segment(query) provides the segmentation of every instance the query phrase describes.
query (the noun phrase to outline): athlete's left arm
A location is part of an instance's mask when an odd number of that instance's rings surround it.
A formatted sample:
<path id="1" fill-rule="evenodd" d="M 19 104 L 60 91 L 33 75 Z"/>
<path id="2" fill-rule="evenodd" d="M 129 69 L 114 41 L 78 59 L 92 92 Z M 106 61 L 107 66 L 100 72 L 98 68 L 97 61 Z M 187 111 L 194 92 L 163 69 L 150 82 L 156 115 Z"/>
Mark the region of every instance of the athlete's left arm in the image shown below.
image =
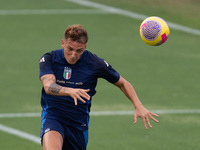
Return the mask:
<path id="1" fill-rule="evenodd" d="M 120 79 L 115 83 L 113 84 L 120 88 L 123 93 L 130 99 L 134 106 L 135 107 L 134 122 L 135 123 L 137 122 L 137 118 L 140 117 L 142 118 L 143 122 L 144 125 L 147 130 L 147 127 L 146 122 L 151 129 L 152 127 L 150 123 L 149 118 L 155 121 L 156 122 L 158 122 L 158 120 L 156 120 L 153 116 L 159 117 L 158 115 L 153 113 L 149 111 L 143 106 L 138 97 L 132 85 L 126 80 L 121 76 L 120 75 Z"/>

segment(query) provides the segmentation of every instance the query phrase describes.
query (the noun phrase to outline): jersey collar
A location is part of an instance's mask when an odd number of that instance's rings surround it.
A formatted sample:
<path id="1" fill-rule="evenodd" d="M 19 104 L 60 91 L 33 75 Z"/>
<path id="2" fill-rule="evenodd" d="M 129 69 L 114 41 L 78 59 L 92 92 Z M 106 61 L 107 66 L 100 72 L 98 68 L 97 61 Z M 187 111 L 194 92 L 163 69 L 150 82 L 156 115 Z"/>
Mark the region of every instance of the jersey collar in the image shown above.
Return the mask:
<path id="1" fill-rule="evenodd" d="M 64 54 L 64 49 L 62 49 L 62 59 L 64 59 L 65 61 Z M 85 53 L 83 53 L 80 58 L 79 61 L 82 60 L 83 54 Z M 85 51 L 84 50 L 84 52 L 85 52 Z"/>

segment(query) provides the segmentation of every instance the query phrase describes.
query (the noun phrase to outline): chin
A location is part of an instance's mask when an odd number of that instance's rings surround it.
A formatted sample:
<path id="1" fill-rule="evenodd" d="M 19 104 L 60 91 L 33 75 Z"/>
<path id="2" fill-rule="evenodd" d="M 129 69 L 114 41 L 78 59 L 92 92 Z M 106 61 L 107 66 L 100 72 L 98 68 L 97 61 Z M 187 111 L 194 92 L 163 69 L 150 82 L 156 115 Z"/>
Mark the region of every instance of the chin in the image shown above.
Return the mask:
<path id="1" fill-rule="evenodd" d="M 71 61 L 67 62 L 71 65 L 75 64 L 77 61 L 72 61 L 70 62 Z"/>

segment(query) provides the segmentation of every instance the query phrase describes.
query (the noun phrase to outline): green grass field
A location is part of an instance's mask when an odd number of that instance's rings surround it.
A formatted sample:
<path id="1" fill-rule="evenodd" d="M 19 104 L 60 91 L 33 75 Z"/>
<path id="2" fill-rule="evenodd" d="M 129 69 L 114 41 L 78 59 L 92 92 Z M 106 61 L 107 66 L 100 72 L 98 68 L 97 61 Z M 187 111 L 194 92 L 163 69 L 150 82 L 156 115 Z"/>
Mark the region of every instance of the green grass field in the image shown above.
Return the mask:
<path id="1" fill-rule="evenodd" d="M 200 53 L 200 36 L 171 28 L 169 38 L 163 45 L 155 47 L 145 44 L 141 39 L 139 33 L 139 29 L 142 19 L 136 19 L 120 14 L 109 13 L 99 9 L 88 6 L 84 6 L 73 2 L 62 0 L 18 0 L 17 2 L 13 0 L 1 0 L 0 11 L 0 34 L 0 47 L 1 51 L 0 60 L 1 69 L 0 82 L 0 114 L 11 113 L 24 113 L 41 112 L 40 103 L 41 82 L 39 80 L 39 59 L 44 53 L 61 48 L 60 44 L 64 33 L 64 29 L 69 25 L 81 23 L 87 30 L 89 35 L 89 40 L 87 49 L 103 58 L 108 62 L 125 78 L 132 84 L 144 106 L 150 110 L 178 110 L 199 109 L 200 104 L 199 100 L 200 94 L 200 71 L 199 67 Z M 96 116 L 91 116 L 90 121 L 88 150 L 144 150 L 148 149 L 153 150 L 200 150 L 200 145 L 199 141 L 200 135 L 200 113 L 181 113 L 179 114 L 160 114 L 159 123 L 155 123 L 151 121 L 153 128 L 147 130 L 143 127 L 142 120 L 139 118 L 137 124 L 133 124 L 133 115 Z M 148 16 L 158 16 L 170 22 L 189 27 L 190 28 L 200 30 L 200 0 L 170 0 L 166 1 L 160 0 L 91 0 L 89 1 Z M 134 108 L 128 99 L 115 87 L 104 80 L 100 79 L 97 88 L 97 94 L 93 97 L 92 108 L 92 112 L 99 111 L 133 111 Z M 0 124 L 40 137 L 40 117 L 22 117 L 0 118 Z M 41 145 L 0 130 L 0 149 L 7 150 L 42 150 Z M 58 10 L 71 10 L 71 13 L 64 13 Z M 39 10 L 48 10 L 46 14 L 41 14 Z M 59 14 L 52 14 L 56 9 Z M 38 13 L 31 14 L 33 11 Z M 13 10 L 16 10 L 13 15 Z"/>

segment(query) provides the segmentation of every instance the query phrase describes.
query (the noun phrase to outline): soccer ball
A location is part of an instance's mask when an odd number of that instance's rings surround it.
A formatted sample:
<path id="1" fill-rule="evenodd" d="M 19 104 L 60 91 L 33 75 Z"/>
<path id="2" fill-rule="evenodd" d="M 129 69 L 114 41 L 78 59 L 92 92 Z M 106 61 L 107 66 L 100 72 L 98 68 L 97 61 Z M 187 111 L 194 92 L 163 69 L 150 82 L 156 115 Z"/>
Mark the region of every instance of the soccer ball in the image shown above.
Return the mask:
<path id="1" fill-rule="evenodd" d="M 140 27 L 140 35 L 143 41 L 148 44 L 152 46 L 157 46 L 163 44 L 167 39 L 170 33 L 170 32 L 169 28 L 167 24 L 162 18 L 154 16 L 146 18 L 141 24 Z"/>

